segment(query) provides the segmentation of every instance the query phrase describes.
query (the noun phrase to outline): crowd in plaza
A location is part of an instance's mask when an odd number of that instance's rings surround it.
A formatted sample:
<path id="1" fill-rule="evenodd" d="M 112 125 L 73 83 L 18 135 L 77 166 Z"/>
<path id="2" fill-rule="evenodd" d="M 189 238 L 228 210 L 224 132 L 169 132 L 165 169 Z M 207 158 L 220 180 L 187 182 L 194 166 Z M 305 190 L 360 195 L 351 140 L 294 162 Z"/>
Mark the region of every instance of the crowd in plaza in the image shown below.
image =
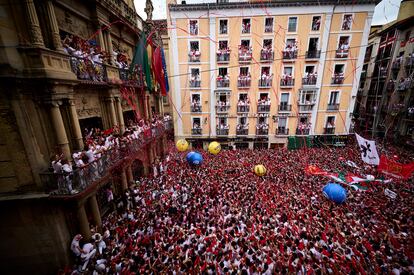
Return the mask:
<path id="1" fill-rule="evenodd" d="M 309 175 L 303 172 L 309 163 L 328 171 L 348 171 L 362 175 L 380 176 L 374 167 L 366 165 L 360 161 L 360 153 L 353 145 L 343 148 L 306 148 L 294 151 L 284 149 L 270 150 L 226 150 L 215 156 L 202 152 L 204 161 L 200 167 L 190 167 L 185 161 L 185 153 L 179 153 L 172 149 L 152 177 L 140 179 L 126 191 L 116 210 L 104 219 L 102 233 L 94 236 L 94 240 L 80 245 L 80 235 L 74 238 L 72 249 L 79 262 L 79 266 L 96 274 L 138 274 L 157 273 L 180 274 L 376 274 L 409 274 L 414 272 L 414 240 L 412 235 L 414 211 L 412 200 L 413 182 L 395 180 L 390 183 L 369 183 L 367 191 L 355 191 L 349 188 L 346 203 L 338 205 L 324 197 L 321 190 L 328 180 L 322 177 Z M 254 164 L 262 164 L 268 169 L 265 177 L 257 177 L 252 171 Z M 411 155 L 387 148 L 388 153 L 400 155 L 400 162 L 413 161 Z M 389 188 L 399 195 L 393 200 L 384 195 L 384 188 Z M 352 160 L 359 168 L 347 166 L 345 160 Z"/>

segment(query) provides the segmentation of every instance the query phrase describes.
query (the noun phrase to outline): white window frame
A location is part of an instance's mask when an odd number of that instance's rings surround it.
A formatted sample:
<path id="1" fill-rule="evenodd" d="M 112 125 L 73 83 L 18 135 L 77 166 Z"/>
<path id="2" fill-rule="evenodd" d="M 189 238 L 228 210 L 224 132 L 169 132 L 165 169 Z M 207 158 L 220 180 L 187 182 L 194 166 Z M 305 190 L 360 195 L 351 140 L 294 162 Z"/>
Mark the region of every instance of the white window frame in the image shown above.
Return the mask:
<path id="1" fill-rule="evenodd" d="M 353 13 L 344 13 L 342 17 L 340 28 L 341 33 L 342 31 L 346 32 L 348 31 L 352 31 L 353 23 L 355 14 Z M 351 22 L 350 29 L 348 30 L 343 30 L 342 27 L 345 20 L 345 16 L 347 15 L 351 15 Z"/>
<path id="2" fill-rule="evenodd" d="M 345 73 L 346 75 L 346 67 L 347 63 L 345 62 L 336 62 L 333 64 L 332 73 L 332 77 L 333 77 L 335 73 L 335 69 L 336 65 L 344 65 L 344 71 L 343 69 L 344 77 L 344 81 L 346 76 Z"/>
<path id="3" fill-rule="evenodd" d="M 289 16 L 288 18 L 286 32 L 289 33 L 297 33 L 298 29 L 299 21 L 299 16 Z M 295 31 L 290 32 L 289 29 L 289 22 L 290 18 L 296 18 L 296 27 Z"/>
<path id="4" fill-rule="evenodd" d="M 191 116 L 191 129 L 195 129 L 193 127 L 194 123 L 194 119 L 198 119 L 196 118 L 200 119 L 200 127 L 203 128 L 202 124 L 203 126 L 203 123 L 202 116 Z"/>
<path id="5" fill-rule="evenodd" d="M 243 63 L 241 67 L 240 65 L 239 68 L 238 75 L 240 75 L 240 69 L 243 68 L 248 68 L 248 73 L 252 74 L 251 73 L 250 66 L 244 66 Z"/>
<path id="6" fill-rule="evenodd" d="M 218 39 L 217 48 L 218 46 L 217 50 L 221 49 L 220 48 L 220 42 L 227 42 L 228 49 L 229 47 L 230 49 L 229 44 L 229 43 L 228 39 L 220 39 L 219 41 Z"/>
<path id="7" fill-rule="evenodd" d="M 269 92 L 259 92 L 258 95 L 257 100 L 261 99 L 261 95 L 260 97 L 261 94 L 266 94 L 268 99 L 270 99 L 270 97 Z"/>
<path id="8" fill-rule="evenodd" d="M 274 32 L 275 20 L 276 19 L 272 16 L 268 16 L 264 18 L 264 26 L 263 24 L 264 28 L 264 33 L 268 33 L 266 34 L 272 33 Z M 266 27 L 266 19 L 269 19 L 267 18 L 271 18 L 273 19 L 272 26 L 272 32 L 267 32 L 265 31 Z"/>
<path id="9" fill-rule="evenodd" d="M 320 50 L 320 40 L 321 40 L 319 35 L 310 35 L 308 38 L 307 44 L 306 51 L 308 51 L 310 43 L 310 40 L 313 38 L 318 38 L 318 45 L 316 50 L 318 50 L 316 51 Z M 339 41 L 338 42 L 339 44 Z"/>
<path id="10" fill-rule="evenodd" d="M 310 27 L 310 32 L 317 33 L 315 32 L 320 32 L 323 25 L 322 22 L 322 14 L 314 14 L 316 15 L 312 15 L 312 17 Z M 316 31 L 312 29 L 312 26 L 314 17 L 318 17 L 318 15 L 321 19 L 321 22 L 319 30 Z"/>
<path id="11" fill-rule="evenodd" d="M 200 54 L 201 52 L 201 44 L 200 39 L 190 39 L 192 40 L 188 40 L 188 53 L 190 52 L 191 48 L 191 42 L 198 42 Z"/>
<path id="12" fill-rule="evenodd" d="M 202 78 L 201 67 L 197 66 L 189 66 L 189 75 L 191 78 L 192 74 L 192 69 L 197 69 L 199 70 L 200 82 L 202 81 Z M 201 88 L 201 83 L 200 85 Z"/>
<path id="13" fill-rule="evenodd" d="M 228 36 L 230 31 L 230 20 L 227 18 L 221 18 L 219 19 L 218 30 L 218 34 L 221 36 Z M 227 20 L 227 33 L 224 34 L 220 33 L 220 21 L 224 20 L 222 21 Z"/>
<path id="14" fill-rule="evenodd" d="M 247 116 L 238 116 L 237 119 L 237 123 L 238 125 L 242 125 L 240 120 L 243 119 L 247 120 L 246 121 L 246 124 L 250 123 L 249 122 L 249 120 Z"/>
<path id="15" fill-rule="evenodd" d="M 305 105 L 306 103 L 307 102 L 302 102 L 303 94 L 309 94 L 313 93 L 313 95 L 316 103 L 317 97 L 317 91 L 314 89 L 302 89 L 304 90 L 300 90 L 299 94 L 299 98 L 298 101 L 300 105 Z M 314 101 L 310 102 L 313 103 L 313 102 Z"/>
<path id="16" fill-rule="evenodd" d="M 304 77 L 306 73 L 306 68 L 308 67 L 312 67 L 313 65 L 314 69 L 314 73 L 317 69 L 317 65 L 315 64 L 310 64 L 308 65 L 307 63 L 304 67 L 303 74 Z"/>
<path id="17" fill-rule="evenodd" d="M 244 94 L 248 96 L 246 97 L 249 98 L 249 96 L 248 92 L 240 92 L 238 93 L 237 102 L 240 100 L 240 95 L 243 95 L 241 94 L 245 95 Z"/>
<path id="18" fill-rule="evenodd" d="M 281 73 L 282 73 L 282 76 L 285 72 L 285 68 L 289 68 L 288 67 L 292 68 L 292 78 L 294 78 L 295 74 L 295 70 L 294 65 L 283 65 L 283 69 Z"/>
<path id="19" fill-rule="evenodd" d="M 227 66 L 221 66 L 217 67 L 217 78 L 220 74 L 220 69 L 225 69 L 223 68 L 227 69 L 227 74 L 230 75 L 230 70 L 228 69 L 231 69 Z"/>
<path id="20" fill-rule="evenodd" d="M 260 78 L 262 75 L 262 68 L 267 67 L 269 68 L 269 75 L 272 75 L 273 71 L 272 73 L 272 66 L 270 65 L 261 65 L 260 68 L 260 72 L 259 70 L 260 74 Z"/>
<path id="21" fill-rule="evenodd" d="M 282 126 L 286 129 L 289 129 L 289 117 L 287 116 L 280 117 L 279 115 L 277 126 L 278 129 L 280 127 L 279 122 L 281 118 L 284 119 L 286 119 L 286 123 L 285 126 Z"/>
<path id="22" fill-rule="evenodd" d="M 199 22 L 200 23 L 198 19 L 188 19 L 188 31 L 190 36 L 198 36 L 200 32 L 200 26 Z M 191 28 L 190 30 L 191 22 L 191 21 L 195 21 L 198 23 L 196 24 L 198 28 L 197 33 L 198 34 L 191 34 Z"/>
<path id="23" fill-rule="evenodd" d="M 248 40 L 249 42 L 249 46 L 247 47 L 252 47 L 253 50 L 253 44 L 252 46 L 251 38 L 246 38 L 242 37 L 240 40 L 240 44 L 238 45 L 242 45 L 241 41 L 242 42 L 244 40 Z"/>
<path id="24" fill-rule="evenodd" d="M 252 33 L 252 18 L 248 17 L 242 17 L 241 21 L 240 30 L 241 35 L 251 35 Z M 243 33 L 243 20 L 247 20 L 246 19 L 250 20 L 250 31 L 247 33 Z"/>
<path id="25" fill-rule="evenodd" d="M 280 95 L 279 105 L 282 101 L 281 102 L 282 96 L 282 94 L 288 94 L 288 99 L 287 103 L 289 106 L 291 99 L 291 97 L 289 92 L 281 92 Z"/>
<path id="26" fill-rule="evenodd" d="M 336 129 L 337 119 L 337 115 L 335 114 L 327 114 L 329 115 L 325 115 L 325 119 L 324 126 L 325 129 L 328 121 L 329 116 L 330 117 L 334 117 L 334 126 Z"/>
<path id="27" fill-rule="evenodd" d="M 336 47 L 337 50 L 339 47 L 339 42 L 341 37 L 347 37 L 345 36 L 349 37 L 348 44 L 350 49 L 351 47 L 352 36 L 351 34 L 347 34 L 345 35 L 339 34 L 337 38 Z"/>
<path id="28" fill-rule="evenodd" d="M 274 47 L 274 42 L 273 44 L 274 40 L 272 37 L 263 37 L 262 42 L 262 48 L 264 48 L 264 40 L 271 40 L 271 45 L 272 45 L 271 49 L 275 48 Z"/>
<path id="29" fill-rule="evenodd" d="M 337 90 L 330 90 L 329 93 L 328 101 L 328 105 L 332 103 L 330 102 L 331 98 L 331 96 L 334 92 L 338 92 L 337 100 L 338 101 L 331 104 L 339 104 L 340 104 L 341 95 L 341 91 L 336 89 Z"/>

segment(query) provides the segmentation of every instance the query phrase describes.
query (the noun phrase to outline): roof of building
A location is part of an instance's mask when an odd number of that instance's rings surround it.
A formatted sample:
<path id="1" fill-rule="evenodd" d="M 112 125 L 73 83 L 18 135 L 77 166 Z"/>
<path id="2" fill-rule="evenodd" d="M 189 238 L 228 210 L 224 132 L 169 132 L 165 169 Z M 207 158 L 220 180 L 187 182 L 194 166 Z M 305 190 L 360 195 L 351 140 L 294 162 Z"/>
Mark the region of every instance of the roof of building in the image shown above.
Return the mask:
<path id="1" fill-rule="evenodd" d="M 373 4 L 378 4 L 381 0 L 326 0 L 324 1 L 306 0 L 299 1 L 295 0 L 269 0 L 271 1 L 247 2 L 241 2 L 237 3 L 233 2 L 225 3 L 208 3 L 186 4 L 169 4 L 170 11 L 181 11 L 194 10 L 217 9 L 225 9 L 244 8 L 283 7 L 306 6 L 333 5 L 350 5 Z"/>
<path id="2" fill-rule="evenodd" d="M 397 20 L 392 21 L 384 25 L 380 31 L 378 31 L 379 34 L 383 33 L 395 28 L 401 29 L 405 29 L 413 26 L 414 24 L 414 16 L 410 16 L 412 17 L 409 17 L 399 21 Z"/>

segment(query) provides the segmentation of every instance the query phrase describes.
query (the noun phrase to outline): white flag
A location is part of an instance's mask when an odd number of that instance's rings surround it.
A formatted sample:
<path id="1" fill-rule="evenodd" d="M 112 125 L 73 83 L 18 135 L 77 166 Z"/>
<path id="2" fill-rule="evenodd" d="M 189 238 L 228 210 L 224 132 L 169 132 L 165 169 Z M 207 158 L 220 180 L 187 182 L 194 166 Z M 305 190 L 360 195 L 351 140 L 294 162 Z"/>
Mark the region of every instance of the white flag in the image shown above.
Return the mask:
<path id="1" fill-rule="evenodd" d="M 362 160 L 366 163 L 373 165 L 379 165 L 379 158 L 376 147 L 375 142 L 375 141 L 365 139 L 357 134 L 355 134 L 357 139 L 359 148 L 361 153 Z"/>
<path id="2" fill-rule="evenodd" d="M 384 190 L 385 195 L 392 199 L 394 199 L 398 196 L 397 195 L 396 193 L 392 191 L 387 188 L 387 189 Z"/>

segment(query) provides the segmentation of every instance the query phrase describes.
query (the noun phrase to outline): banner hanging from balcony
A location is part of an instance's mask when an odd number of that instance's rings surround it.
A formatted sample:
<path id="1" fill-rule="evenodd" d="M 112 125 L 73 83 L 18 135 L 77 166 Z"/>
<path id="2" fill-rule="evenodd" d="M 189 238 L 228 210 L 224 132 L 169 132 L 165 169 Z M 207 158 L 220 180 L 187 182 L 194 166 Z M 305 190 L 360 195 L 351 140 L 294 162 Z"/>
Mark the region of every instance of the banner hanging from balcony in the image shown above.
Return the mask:
<path id="1" fill-rule="evenodd" d="M 409 164 L 401 164 L 387 158 L 386 156 L 382 155 L 380 161 L 378 168 L 378 171 L 390 176 L 401 179 L 408 179 L 414 171 L 414 161 Z"/>
<path id="2" fill-rule="evenodd" d="M 357 139 L 359 148 L 361 152 L 361 156 L 363 161 L 368 164 L 375 165 L 379 165 L 379 156 L 376 148 L 375 141 L 365 139 L 357 134 L 355 134 Z"/>
<path id="3" fill-rule="evenodd" d="M 161 48 L 162 68 L 163 66 L 164 74 L 165 81 L 166 93 L 170 92 L 169 91 L 169 85 L 168 78 L 168 74 L 166 66 L 165 55 L 164 50 L 165 49 Z"/>
<path id="4" fill-rule="evenodd" d="M 143 73 L 145 74 L 145 79 L 147 86 L 148 90 L 151 91 L 152 89 L 151 69 L 148 58 L 148 54 L 146 46 L 147 46 L 147 38 L 145 34 L 146 33 L 142 33 L 142 37 L 141 38 L 136 46 L 134 55 L 130 68 L 130 73 L 136 64 L 137 65 L 142 68 Z"/>
<path id="5" fill-rule="evenodd" d="M 157 47 L 154 52 L 153 57 L 153 68 L 156 80 L 159 84 L 161 89 L 161 92 L 162 96 L 166 96 L 167 94 L 165 79 L 164 69 L 162 57 L 162 53 L 160 47 Z"/>

